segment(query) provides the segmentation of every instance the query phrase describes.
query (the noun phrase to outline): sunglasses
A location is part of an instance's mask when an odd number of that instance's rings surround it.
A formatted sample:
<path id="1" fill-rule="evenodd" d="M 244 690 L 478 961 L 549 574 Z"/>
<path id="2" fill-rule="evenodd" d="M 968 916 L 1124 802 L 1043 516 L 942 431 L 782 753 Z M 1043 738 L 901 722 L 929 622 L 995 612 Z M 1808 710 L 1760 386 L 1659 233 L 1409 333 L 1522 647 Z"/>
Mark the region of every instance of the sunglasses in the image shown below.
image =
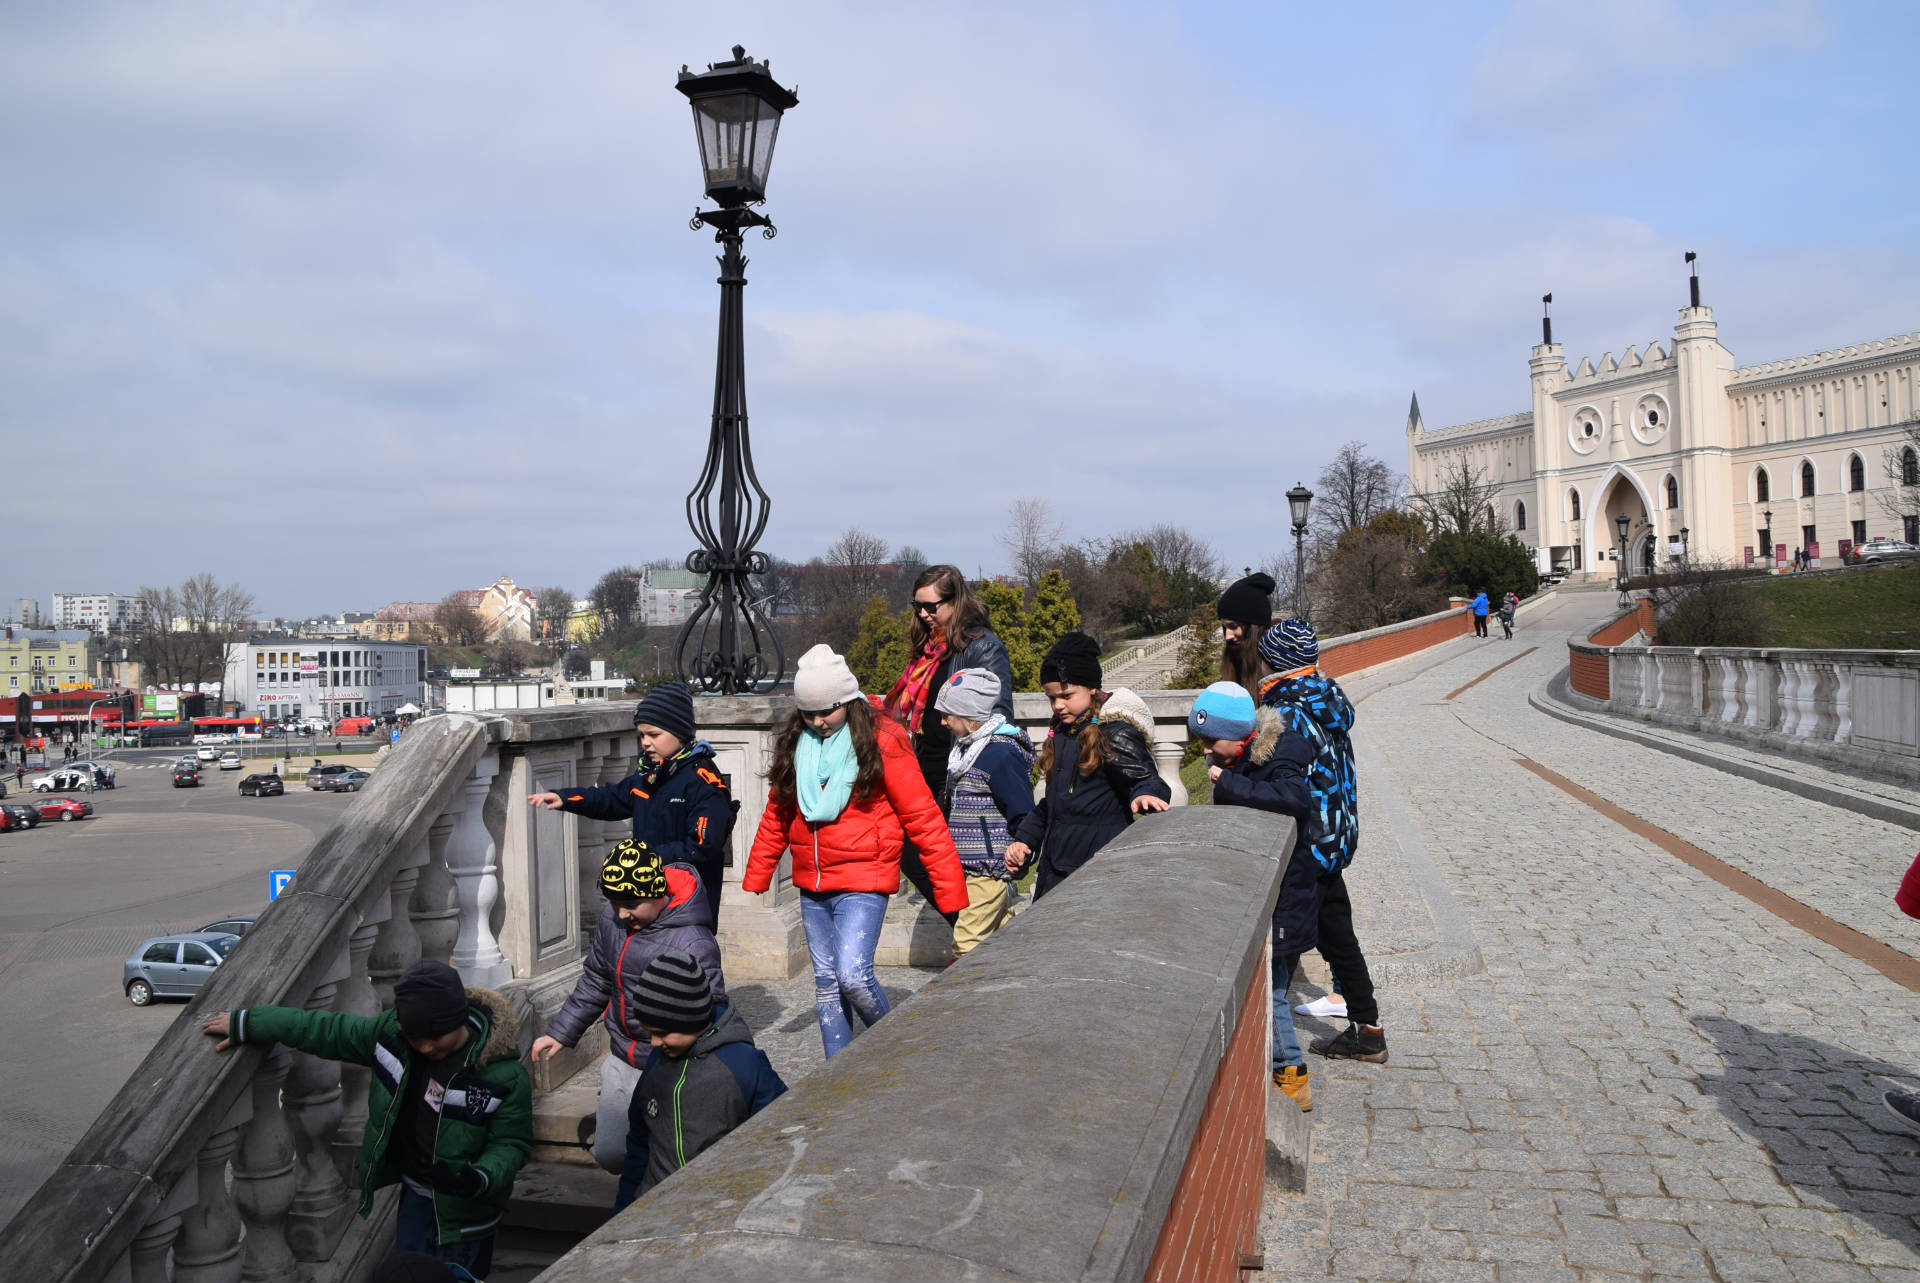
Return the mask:
<path id="1" fill-rule="evenodd" d="M 955 595 L 950 594 L 932 602 L 923 602 L 916 599 L 913 603 L 913 609 L 916 613 L 930 615 L 936 612 L 940 607 L 951 604 L 955 599 Z"/>

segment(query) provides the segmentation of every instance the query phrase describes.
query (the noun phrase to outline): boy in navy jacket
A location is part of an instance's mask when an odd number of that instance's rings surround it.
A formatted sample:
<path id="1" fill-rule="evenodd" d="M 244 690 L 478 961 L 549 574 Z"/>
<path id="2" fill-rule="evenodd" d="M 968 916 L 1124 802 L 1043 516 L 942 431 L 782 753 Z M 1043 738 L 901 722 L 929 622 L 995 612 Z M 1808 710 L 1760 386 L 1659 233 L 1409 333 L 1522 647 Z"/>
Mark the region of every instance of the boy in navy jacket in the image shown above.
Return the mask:
<path id="1" fill-rule="evenodd" d="M 615 1205 L 616 1213 L 688 1162 L 786 1091 L 786 1087 L 764 1053 L 755 1046 L 745 1021 L 728 1004 L 714 1004 L 703 970 L 691 955 L 671 950 L 655 959 L 642 975 L 634 1006 L 654 1048 L 631 1099 L 626 1157 Z"/>
<path id="2" fill-rule="evenodd" d="M 654 687 L 637 705 L 634 716 L 643 755 L 641 769 L 616 784 L 537 793 L 527 799 L 533 804 L 605 821 L 630 819 L 633 839 L 660 856 L 665 865 L 686 865 L 699 876 L 716 930 L 726 853 L 738 807 L 715 765 L 711 746 L 696 737 L 692 692 L 685 683 L 674 679 Z"/>
<path id="3" fill-rule="evenodd" d="M 1283 877 L 1272 919 L 1273 1080 L 1304 1112 L 1312 1108 L 1311 1091 L 1286 992 L 1298 957 L 1316 944 L 1321 868 L 1310 847 L 1308 818 L 1315 808 L 1306 775 L 1317 748 L 1273 708 L 1256 707 L 1250 694 L 1236 682 L 1217 682 L 1201 693 L 1189 714 L 1188 727 L 1207 751 L 1214 804 L 1246 806 L 1288 816 L 1295 821 L 1295 843 Z"/>

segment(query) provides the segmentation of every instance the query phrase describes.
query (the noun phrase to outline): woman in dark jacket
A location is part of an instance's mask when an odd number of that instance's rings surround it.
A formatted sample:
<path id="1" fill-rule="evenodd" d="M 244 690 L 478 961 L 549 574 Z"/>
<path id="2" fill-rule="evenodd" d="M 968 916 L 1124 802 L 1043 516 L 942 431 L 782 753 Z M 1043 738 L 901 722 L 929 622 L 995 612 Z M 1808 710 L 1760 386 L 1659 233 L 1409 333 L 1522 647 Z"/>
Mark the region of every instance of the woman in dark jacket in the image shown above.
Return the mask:
<path id="1" fill-rule="evenodd" d="M 927 786 L 944 813 L 947 809 L 947 764 L 953 736 L 934 707 L 933 697 L 953 673 L 969 668 L 984 668 L 996 674 L 1002 686 L 995 710 L 1011 722 L 1013 683 L 1006 646 L 987 626 L 986 612 L 958 568 L 946 564 L 927 567 L 914 581 L 908 664 L 883 701 L 883 710 L 911 733 L 916 758 Z M 936 899 L 918 853 L 910 844 L 902 854 L 900 870 L 930 904 Z"/>

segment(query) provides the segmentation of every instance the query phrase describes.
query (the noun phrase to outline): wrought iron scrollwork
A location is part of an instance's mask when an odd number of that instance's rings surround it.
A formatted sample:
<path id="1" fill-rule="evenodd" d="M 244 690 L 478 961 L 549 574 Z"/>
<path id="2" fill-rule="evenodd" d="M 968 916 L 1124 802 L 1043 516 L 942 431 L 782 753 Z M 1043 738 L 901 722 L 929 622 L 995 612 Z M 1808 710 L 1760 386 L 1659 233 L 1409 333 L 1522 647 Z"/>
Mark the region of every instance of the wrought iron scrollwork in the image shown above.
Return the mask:
<path id="1" fill-rule="evenodd" d="M 674 647 L 675 667 L 682 678 L 701 691 L 730 694 L 754 691 L 782 680 L 786 658 L 775 628 L 755 594 L 753 580 L 768 574 L 770 559 L 754 547 L 768 522 L 770 499 L 757 477 L 752 460 L 745 393 L 742 304 L 746 261 L 741 252 L 743 229 L 757 225 L 769 239 L 775 231 L 769 219 L 750 210 L 735 208 L 697 212 L 692 225 L 714 227 L 723 251 L 719 258 L 721 295 L 715 395 L 705 467 L 685 503 L 689 525 L 701 546 L 686 558 L 686 569 L 707 579 L 698 607 L 681 628 Z"/>

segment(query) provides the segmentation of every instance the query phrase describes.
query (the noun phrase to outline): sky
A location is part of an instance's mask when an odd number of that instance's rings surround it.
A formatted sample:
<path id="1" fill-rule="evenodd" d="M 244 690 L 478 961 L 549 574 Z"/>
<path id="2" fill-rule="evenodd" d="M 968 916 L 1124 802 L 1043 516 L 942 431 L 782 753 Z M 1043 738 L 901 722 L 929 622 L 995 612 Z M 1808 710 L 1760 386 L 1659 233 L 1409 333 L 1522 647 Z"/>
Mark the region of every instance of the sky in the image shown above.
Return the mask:
<path id="1" fill-rule="evenodd" d="M 743 45 L 801 99 L 782 123 L 765 207 L 780 235 L 747 241 L 746 348 L 754 459 L 773 506 L 762 549 L 804 561 L 853 526 L 975 572 L 1006 567 L 999 539 L 1013 497 L 1044 497 L 1073 539 L 1171 520 L 1202 534 L 1230 565 L 1256 564 L 1288 543 L 1285 492 L 1354 438 L 1402 470 L 1409 393 L 1432 428 L 1527 408 L 1526 359 L 1547 290 L 1570 362 L 1670 335 L 1693 249 L 1724 342 L 1744 365 L 1920 329 L 1920 180 L 1911 161 L 1911 56 L 1920 7 L 1790 0 L 1409 4 L 740 3 L 708 7 L 626 3 L 77 2 L 0 6 L 0 449 L 9 466 L 0 600 L 173 584 L 203 570 L 251 589 L 264 617 L 371 609 L 511 577 L 584 595 L 604 569 L 692 550 L 683 507 L 706 453 L 718 294 L 712 235 L 687 228 L 702 187 L 688 109 L 673 81 Z"/>

